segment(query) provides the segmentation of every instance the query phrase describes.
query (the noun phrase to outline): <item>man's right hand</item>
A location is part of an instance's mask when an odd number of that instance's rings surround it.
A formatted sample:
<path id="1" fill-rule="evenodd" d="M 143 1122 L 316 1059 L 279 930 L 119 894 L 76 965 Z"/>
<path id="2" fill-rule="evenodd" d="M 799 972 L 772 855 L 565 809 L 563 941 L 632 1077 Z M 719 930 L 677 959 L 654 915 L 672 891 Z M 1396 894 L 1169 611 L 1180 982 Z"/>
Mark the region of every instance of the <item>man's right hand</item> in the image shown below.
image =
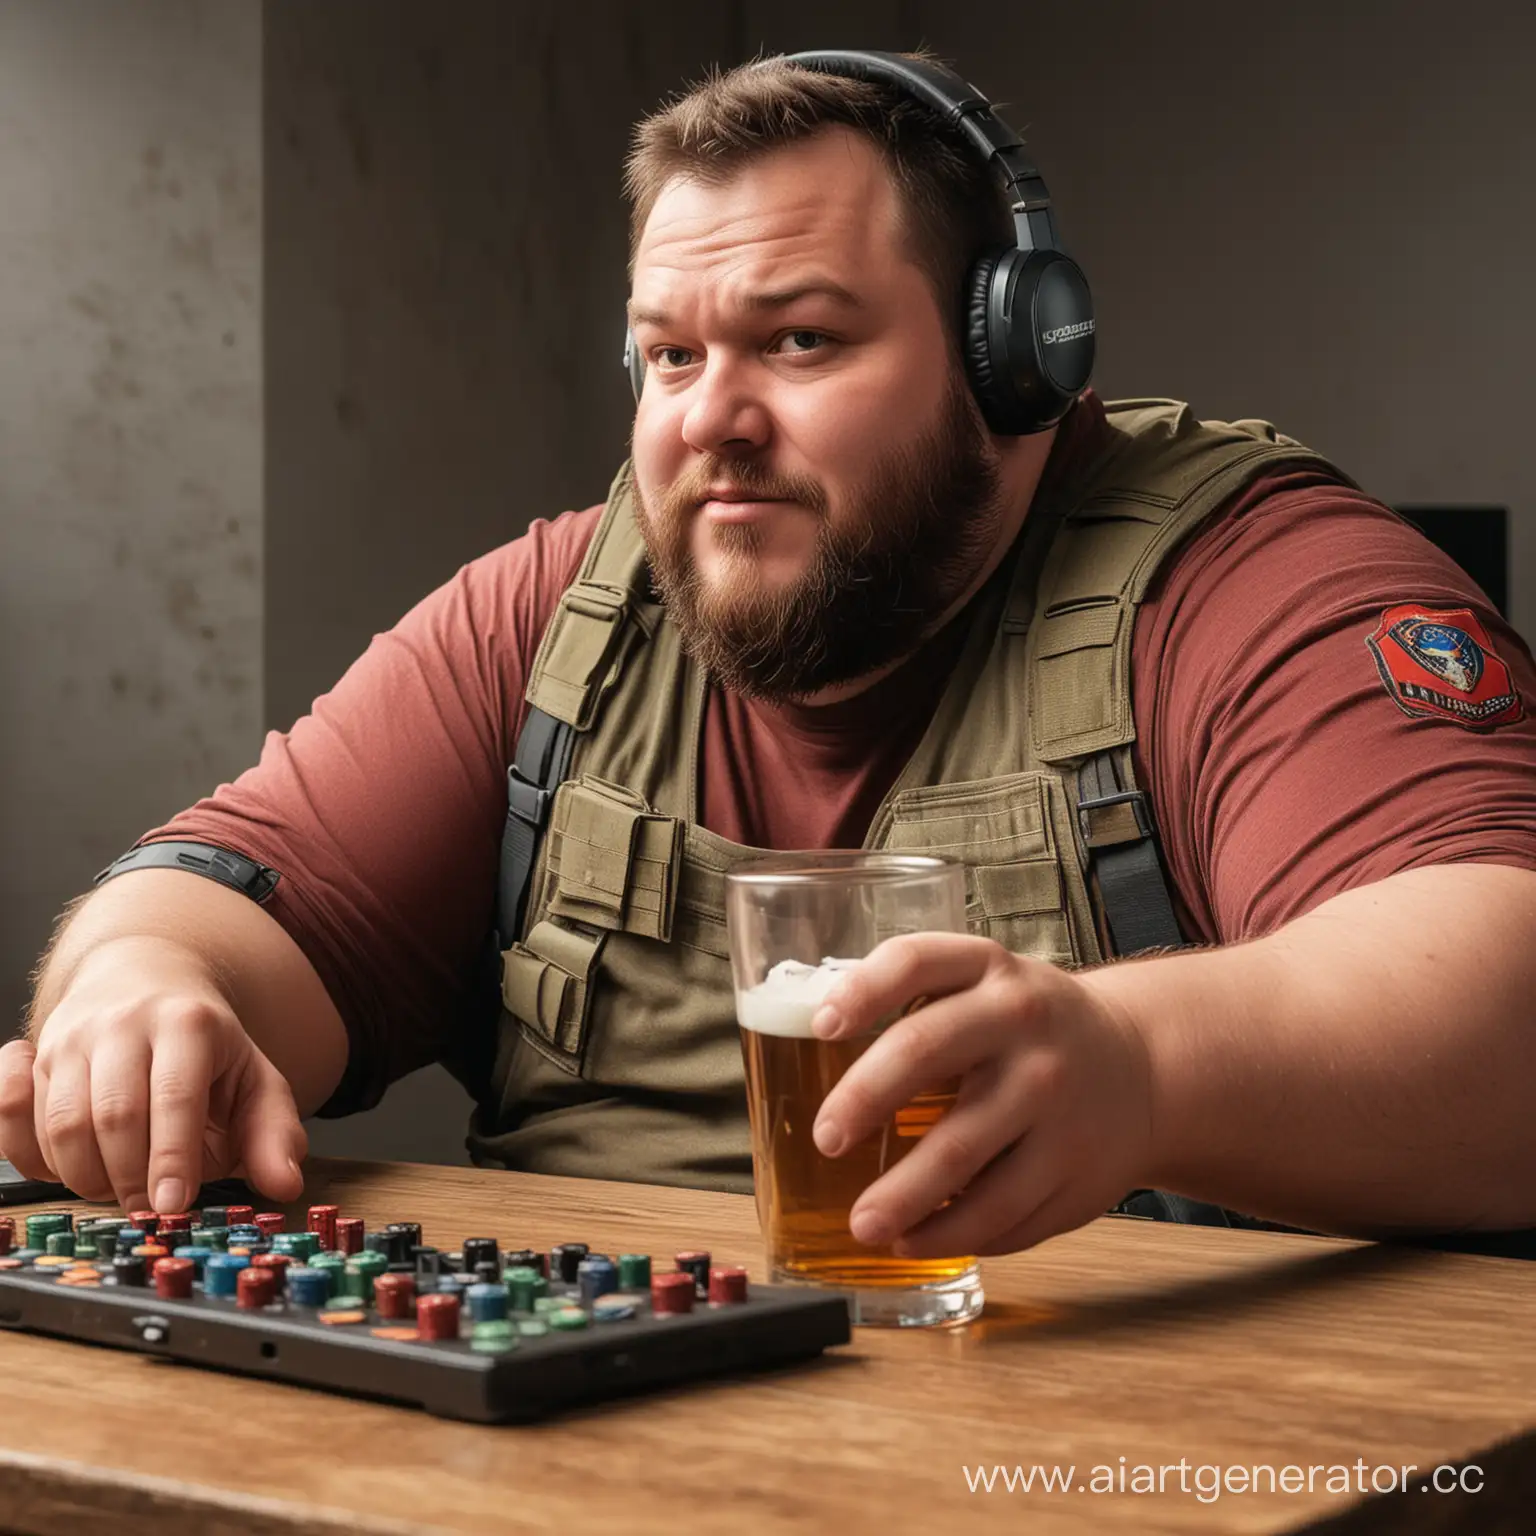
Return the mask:
<path id="1" fill-rule="evenodd" d="M 122 937 L 90 950 L 32 1040 L 16 1040 L 0 1048 L 0 1153 L 29 1177 L 56 1179 L 86 1199 L 169 1212 L 186 1210 L 203 1182 L 238 1173 L 276 1203 L 298 1198 L 307 1140 L 289 1083 L 252 1041 L 204 962 L 179 944 L 163 938 Z"/>

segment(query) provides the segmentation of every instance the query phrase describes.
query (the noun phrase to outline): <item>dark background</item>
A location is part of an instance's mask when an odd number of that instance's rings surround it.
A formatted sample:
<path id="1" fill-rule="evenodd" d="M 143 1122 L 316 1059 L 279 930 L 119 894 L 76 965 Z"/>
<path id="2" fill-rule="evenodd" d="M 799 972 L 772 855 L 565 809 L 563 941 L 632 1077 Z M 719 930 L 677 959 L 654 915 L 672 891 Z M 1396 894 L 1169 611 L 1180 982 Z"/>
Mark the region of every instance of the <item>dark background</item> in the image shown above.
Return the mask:
<path id="1" fill-rule="evenodd" d="M 1536 471 L 1528 454 L 1536 138 L 1527 63 L 1536 53 L 1536 10 L 1496 1 L 1242 7 L 1197 0 L 1078 0 L 1074 5 L 683 0 L 668 4 L 246 0 L 0 0 L 0 510 L 0 1005 L 14 1013 L 53 911 L 139 833 L 254 760 L 264 728 L 286 728 L 369 641 L 460 564 L 557 511 L 599 500 L 622 453 L 631 409 L 619 362 L 625 282 L 620 162 L 633 121 L 710 65 L 802 47 L 934 47 L 998 103 L 1035 152 L 1098 301 L 1101 393 L 1188 398 L 1204 416 L 1263 416 L 1328 455 L 1390 504 L 1435 509 L 1497 556 L 1508 516 L 1508 610 L 1527 633 L 1536 621 Z M 400 1086 L 374 1114 L 314 1128 L 319 1149 L 460 1160 L 463 1097 L 435 1068 Z M 1458 507 L 1493 509 L 1457 525 Z"/>

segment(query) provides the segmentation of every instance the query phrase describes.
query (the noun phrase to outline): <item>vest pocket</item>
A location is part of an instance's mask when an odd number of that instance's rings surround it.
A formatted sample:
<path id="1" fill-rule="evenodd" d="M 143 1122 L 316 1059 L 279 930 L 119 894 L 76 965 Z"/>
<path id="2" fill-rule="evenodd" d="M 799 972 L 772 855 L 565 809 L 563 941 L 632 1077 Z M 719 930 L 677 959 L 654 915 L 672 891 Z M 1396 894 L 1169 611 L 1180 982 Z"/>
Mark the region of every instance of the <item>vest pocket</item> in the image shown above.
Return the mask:
<path id="1" fill-rule="evenodd" d="M 1049 785 L 1039 773 L 1019 773 L 1003 777 L 904 790 L 892 801 L 890 827 L 880 844 L 892 850 L 952 857 L 966 864 L 967 923 L 972 933 L 994 939 L 1012 951 L 1066 965 L 1077 958 L 1069 921 L 1064 878 L 1051 814 Z"/>
<path id="2" fill-rule="evenodd" d="M 639 795 L 596 778 L 585 777 L 562 784 L 553 806 L 548 853 L 551 888 L 549 914 L 613 931 L 622 931 L 665 942 L 670 940 L 684 829 L 678 818 L 657 815 Z"/>
<path id="3" fill-rule="evenodd" d="M 501 993 L 504 1006 L 517 1021 L 521 1035 L 548 1060 L 572 1073 L 579 1073 L 586 1044 L 592 989 L 590 984 L 606 935 L 585 933 L 548 921 L 541 921 L 529 933 L 526 940 L 503 952 Z"/>

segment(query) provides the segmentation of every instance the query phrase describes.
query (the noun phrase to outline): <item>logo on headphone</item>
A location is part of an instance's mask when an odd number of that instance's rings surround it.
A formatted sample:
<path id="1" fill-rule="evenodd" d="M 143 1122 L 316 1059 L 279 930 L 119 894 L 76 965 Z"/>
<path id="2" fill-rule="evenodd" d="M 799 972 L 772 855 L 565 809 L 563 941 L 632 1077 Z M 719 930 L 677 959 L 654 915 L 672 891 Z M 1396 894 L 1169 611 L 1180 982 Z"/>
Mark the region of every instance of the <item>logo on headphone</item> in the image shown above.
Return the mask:
<path id="1" fill-rule="evenodd" d="M 1095 320 L 1090 319 L 1045 331 L 1042 337 L 1044 344 L 1049 345 L 1071 341 L 1095 333 Z"/>

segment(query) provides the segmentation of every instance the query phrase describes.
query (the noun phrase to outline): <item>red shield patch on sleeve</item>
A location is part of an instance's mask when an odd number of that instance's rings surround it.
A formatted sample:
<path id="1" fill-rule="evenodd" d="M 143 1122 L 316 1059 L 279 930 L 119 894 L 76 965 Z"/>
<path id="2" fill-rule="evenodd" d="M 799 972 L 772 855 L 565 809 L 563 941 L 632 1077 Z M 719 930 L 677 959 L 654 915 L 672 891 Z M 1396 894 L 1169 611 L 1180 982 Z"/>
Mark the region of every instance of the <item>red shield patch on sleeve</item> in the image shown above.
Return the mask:
<path id="1" fill-rule="evenodd" d="M 1467 728 L 1490 728 L 1523 719 L 1524 708 L 1508 668 L 1494 651 L 1484 626 L 1469 609 L 1443 610 L 1401 604 L 1384 611 L 1375 632 L 1366 640 L 1384 685 L 1401 710 L 1412 717 L 1449 719 Z"/>

